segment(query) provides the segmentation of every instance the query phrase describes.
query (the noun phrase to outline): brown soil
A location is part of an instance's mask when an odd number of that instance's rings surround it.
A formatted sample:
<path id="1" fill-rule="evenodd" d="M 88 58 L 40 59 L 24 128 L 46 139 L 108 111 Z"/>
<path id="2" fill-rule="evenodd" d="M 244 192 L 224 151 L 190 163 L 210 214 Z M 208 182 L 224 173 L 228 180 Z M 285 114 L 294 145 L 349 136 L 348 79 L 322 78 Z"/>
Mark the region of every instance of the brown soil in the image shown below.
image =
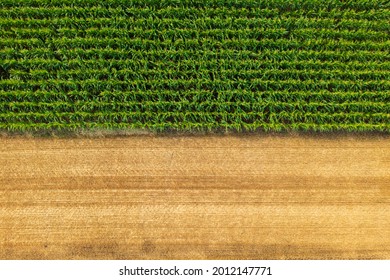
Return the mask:
<path id="1" fill-rule="evenodd" d="M 390 259 L 390 139 L 383 137 L 360 138 L 350 137 L 246 136 L 172 137 L 135 136 L 126 138 L 86 139 L 52 139 L 0 138 L 0 259 Z"/>

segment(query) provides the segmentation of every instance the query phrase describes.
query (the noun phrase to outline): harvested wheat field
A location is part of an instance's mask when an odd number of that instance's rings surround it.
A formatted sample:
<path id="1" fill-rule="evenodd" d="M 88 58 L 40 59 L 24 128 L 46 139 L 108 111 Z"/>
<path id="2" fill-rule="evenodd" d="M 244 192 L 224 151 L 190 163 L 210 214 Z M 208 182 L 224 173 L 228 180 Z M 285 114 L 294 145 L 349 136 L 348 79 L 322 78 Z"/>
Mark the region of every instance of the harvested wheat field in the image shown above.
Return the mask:
<path id="1" fill-rule="evenodd" d="M 363 137 L 351 136 L 228 136 L 151 136 L 146 135 L 120 138 L 58 139 L 3 137 L 0 141 L 0 259 L 390 259 L 390 138 L 382 136 Z"/>

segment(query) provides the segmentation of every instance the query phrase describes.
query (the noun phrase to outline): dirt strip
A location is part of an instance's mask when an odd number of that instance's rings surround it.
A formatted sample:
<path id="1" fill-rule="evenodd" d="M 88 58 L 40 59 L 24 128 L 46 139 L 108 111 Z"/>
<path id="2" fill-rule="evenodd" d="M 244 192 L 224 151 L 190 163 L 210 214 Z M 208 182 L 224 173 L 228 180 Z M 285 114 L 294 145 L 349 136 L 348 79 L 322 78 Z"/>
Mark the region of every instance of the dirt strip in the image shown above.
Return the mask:
<path id="1" fill-rule="evenodd" d="M 390 137 L 363 138 L 351 137 L 254 136 L 238 137 L 231 136 L 177 137 L 133 136 L 121 138 L 74 139 L 15 138 L 0 138 L 0 259 L 390 259 Z"/>

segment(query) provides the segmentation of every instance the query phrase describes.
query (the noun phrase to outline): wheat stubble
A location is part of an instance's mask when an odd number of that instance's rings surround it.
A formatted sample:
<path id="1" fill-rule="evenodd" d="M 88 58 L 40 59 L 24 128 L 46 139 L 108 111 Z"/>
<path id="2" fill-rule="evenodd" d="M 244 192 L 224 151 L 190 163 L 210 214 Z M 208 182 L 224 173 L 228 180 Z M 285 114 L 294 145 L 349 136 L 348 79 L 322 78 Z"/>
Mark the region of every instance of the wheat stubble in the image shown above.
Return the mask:
<path id="1" fill-rule="evenodd" d="M 140 136 L 136 137 L 96 139 L 42 139 L 0 138 L 0 259 L 322 259 L 390 259 L 390 138 L 324 137 L 320 138 L 291 136 L 243 137 L 163 137 Z"/>

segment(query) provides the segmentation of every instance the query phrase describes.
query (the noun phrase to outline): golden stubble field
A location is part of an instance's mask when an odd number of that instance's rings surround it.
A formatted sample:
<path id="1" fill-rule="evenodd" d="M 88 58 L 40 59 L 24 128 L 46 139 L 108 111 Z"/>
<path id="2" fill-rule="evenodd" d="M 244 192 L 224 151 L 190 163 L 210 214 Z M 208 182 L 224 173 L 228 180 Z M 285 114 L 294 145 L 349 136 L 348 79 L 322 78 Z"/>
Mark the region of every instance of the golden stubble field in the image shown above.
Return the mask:
<path id="1" fill-rule="evenodd" d="M 156 137 L 147 135 L 115 138 L 77 138 L 69 139 L 0 137 L 0 259 L 390 259 L 390 137 L 375 136 L 371 137 L 344 136 L 326 137 L 302 136 L 169 136 Z"/>

